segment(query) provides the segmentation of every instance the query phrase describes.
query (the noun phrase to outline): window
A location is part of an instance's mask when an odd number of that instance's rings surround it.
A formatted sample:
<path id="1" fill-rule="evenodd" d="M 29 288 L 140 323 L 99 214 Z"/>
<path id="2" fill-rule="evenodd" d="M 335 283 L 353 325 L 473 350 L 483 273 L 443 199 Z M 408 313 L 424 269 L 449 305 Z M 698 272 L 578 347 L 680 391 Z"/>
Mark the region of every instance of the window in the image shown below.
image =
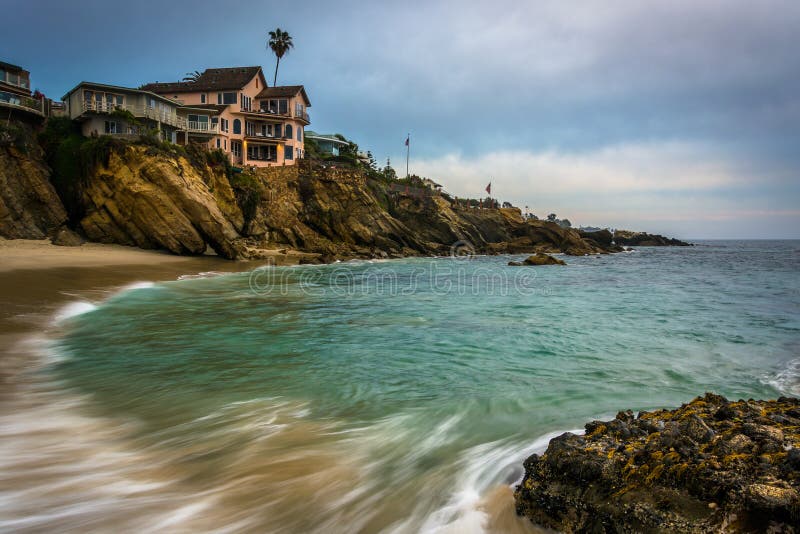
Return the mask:
<path id="1" fill-rule="evenodd" d="M 119 106 L 123 106 L 124 100 L 123 96 L 121 95 L 116 95 L 116 105 Z"/>
<path id="2" fill-rule="evenodd" d="M 236 157 L 241 157 L 242 150 L 242 146 L 241 142 L 236 141 L 232 141 L 231 146 L 231 150 L 232 154 Z"/>
<path id="3" fill-rule="evenodd" d="M 282 99 L 278 101 L 278 109 L 280 114 L 288 114 L 288 100 Z"/>
<path id="4" fill-rule="evenodd" d="M 4 69 L 0 68 L 0 81 L 5 81 L 6 77 L 6 72 Z"/>
<path id="5" fill-rule="evenodd" d="M 118 132 L 117 127 L 117 122 L 113 121 L 105 121 L 104 124 L 104 130 L 105 134 L 115 134 Z"/>
<path id="6" fill-rule="evenodd" d="M 276 137 L 281 137 L 281 125 L 279 124 L 275 124 L 274 127 L 273 131 L 273 135 Z"/>
<path id="7" fill-rule="evenodd" d="M 226 151 L 228 147 L 227 146 L 227 139 L 224 139 L 224 148 Z"/>
<path id="8" fill-rule="evenodd" d="M 229 105 L 236 104 L 237 100 L 237 96 L 236 92 L 227 92 L 223 93 L 218 93 L 218 104 Z"/>
<path id="9" fill-rule="evenodd" d="M 15 85 L 19 85 L 19 75 L 16 73 L 7 72 L 6 81 L 10 84 Z"/>
<path id="10" fill-rule="evenodd" d="M 245 131 L 247 136 L 255 136 L 255 125 L 254 123 L 249 121 L 245 121 Z"/>
<path id="11" fill-rule="evenodd" d="M 206 94 L 201 94 L 200 96 L 201 104 L 205 104 L 206 102 Z"/>
<path id="12" fill-rule="evenodd" d="M 241 134 L 241 120 L 239 119 L 234 119 L 233 124 L 233 134 Z"/>
<path id="13" fill-rule="evenodd" d="M 297 141 L 302 141 L 302 128 L 300 127 L 298 127 L 297 132 Z"/>
<path id="14" fill-rule="evenodd" d="M 285 146 L 285 159 L 288 160 L 293 160 L 293 148 L 289 146 Z"/>
<path id="15" fill-rule="evenodd" d="M 287 139 L 292 139 L 293 133 L 292 126 L 288 124 L 287 123 L 284 130 L 284 134 Z"/>
<path id="16" fill-rule="evenodd" d="M 250 111 L 251 109 L 251 101 L 252 101 L 251 97 L 246 96 L 242 93 L 240 93 L 240 106 L 241 110 L 246 111 Z"/>
<path id="17" fill-rule="evenodd" d="M 227 119 L 222 118 L 221 120 L 220 118 L 220 130 L 224 132 L 228 132 L 229 130 L 229 120 Z"/>
<path id="18" fill-rule="evenodd" d="M 216 141 L 216 148 L 219 149 L 221 148 L 221 142 L 220 138 L 217 138 Z"/>

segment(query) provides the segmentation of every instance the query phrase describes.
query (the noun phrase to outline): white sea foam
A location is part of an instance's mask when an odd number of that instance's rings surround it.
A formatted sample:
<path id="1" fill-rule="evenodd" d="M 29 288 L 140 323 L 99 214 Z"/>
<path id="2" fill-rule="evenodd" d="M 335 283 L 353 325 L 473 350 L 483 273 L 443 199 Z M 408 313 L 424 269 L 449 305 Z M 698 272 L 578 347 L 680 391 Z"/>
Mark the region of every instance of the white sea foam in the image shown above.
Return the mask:
<path id="1" fill-rule="evenodd" d="M 488 442 L 471 448 L 464 452 L 460 460 L 460 476 L 455 485 L 459 488 L 445 505 L 428 516 L 422 526 L 422 532 L 441 534 L 446 533 L 485 533 L 489 516 L 482 506 L 487 491 L 499 484 L 508 484 L 513 477 L 515 486 L 521 480 L 523 473 L 517 472 L 523 461 L 530 455 L 543 453 L 552 439 L 566 432 L 582 434 L 582 429 L 549 432 L 529 443 L 511 443 L 507 441 Z"/>
<path id="2" fill-rule="evenodd" d="M 230 274 L 235 274 L 230 272 L 212 271 L 208 271 L 206 272 L 202 272 L 195 274 L 190 274 L 180 275 L 177 279 L 182 281 L 185 280 L 203 279 L 208 278 L 213 278 Z"/>
<path id="3" fill-rule="evenodd" d="M 789 362 L 785 369 L 770 377 L 766 377 L 765 382 L 784 394 L 795 396 L 800 396 L 800 357 Z"/>
<path id="4" fill-rule="evenodd" d="M 134 282 L 126 285 L 121 288 L 116 294 L 118 294 L 130 291 L 141 289 L 147 289 L 155 287 L 155 282 L 145 281 L 141 281 L 139 282 Z"/>
<path id="5" fill-rule="evenodd" d="M 57 324 L 69 319 L 88 313 L 97 309 L 98 305 L 85 301 L 79 301 L 77 302 L 72 302 L 62 307 L 54 316 L 54 323 Z"/>

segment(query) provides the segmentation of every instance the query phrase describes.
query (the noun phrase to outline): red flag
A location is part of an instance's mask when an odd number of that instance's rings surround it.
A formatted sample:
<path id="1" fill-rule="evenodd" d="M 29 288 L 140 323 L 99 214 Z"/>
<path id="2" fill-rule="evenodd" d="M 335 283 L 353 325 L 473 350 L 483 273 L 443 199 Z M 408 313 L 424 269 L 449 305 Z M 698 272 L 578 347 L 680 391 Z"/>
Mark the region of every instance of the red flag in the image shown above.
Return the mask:
<path id="1" fill-rule="evenodd" d="M 485 190 L 486 190 L 487 194 L 491 194 L 491 181 L 487 186 Z"/>
<path id="2" fill-rule="evenodd" d="M 410 134 L 405 141 L 405 146 L 409 146 Z"/>

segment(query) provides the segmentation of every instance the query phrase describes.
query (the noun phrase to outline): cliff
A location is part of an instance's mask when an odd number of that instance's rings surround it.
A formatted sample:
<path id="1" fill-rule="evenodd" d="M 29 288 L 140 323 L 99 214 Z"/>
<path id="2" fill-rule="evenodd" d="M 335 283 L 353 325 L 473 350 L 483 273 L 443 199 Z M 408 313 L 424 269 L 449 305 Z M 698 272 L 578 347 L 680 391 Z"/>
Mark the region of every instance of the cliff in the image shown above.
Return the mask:
<path id="1" fill-rule="evenodd" d="M 525 475 L 515 494 L 517 512 L 531 519 L 534 523 L 564 532 L 792 532 L 800 522 L 800 398 L 781 398 L 775 401 L 730 401 L 718 395 L 708 394 L 676 409 L 641 412 L 635 418 L 632 412 L 620 412 L 613 421 L 588 423 L 584 437 L 567 433 L 552 440 L 543 456 L 533 455 L 524 462 Z"/>
<path id="2" fill-rule="evenodd" d="M 358 169 L 325 167 L 310 161 L 300 161 L 296 166 L 240 171 L 232 168 L 223 154 L 194 147 L 182 147 L 143 138 L 133 143 L 105 136 L 89 139 L 80 136 L 69 121 L 53 120 L 37 139 L 31 130 L 0 141 L 0 235 L 8 238 L 53 236 L 65 223 L 92 241 L 167 250 L 177 254 L 204 254 L 211 250 L 227 259 L 249 259 L 301 251 L 295 258 L 319 262 L 352 257 L 395 257 L 426 254 L 449 254 L 454 245 L 476 253 L 509 253 L 560 252 L 576 255 L 621 251 L 602 233 L 587 236 L 547 221 L 525 221 L 517 208 L 485 210 L 460 208 L 444 196 L 422 189 L 405 189 L 377 174 Z"/>
<path id="3" fill-rule="evenodd" d="M 29 126 L 13 124 L 0 126 L 0 236 L 9 239 L 42 239 L 52 234 L 67 221 L 67 214 L 50 180 L 50 170 L 45 161 L 44 153 L 36 141 L 33 130 Z"/>

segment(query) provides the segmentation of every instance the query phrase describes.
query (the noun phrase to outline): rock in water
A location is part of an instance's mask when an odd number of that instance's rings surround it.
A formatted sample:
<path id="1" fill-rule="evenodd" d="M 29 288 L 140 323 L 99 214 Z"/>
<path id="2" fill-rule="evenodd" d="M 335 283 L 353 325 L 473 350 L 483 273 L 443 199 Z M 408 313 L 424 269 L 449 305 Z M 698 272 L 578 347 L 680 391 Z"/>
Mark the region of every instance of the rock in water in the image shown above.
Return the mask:
<path id="1" fill-rule="evenodd" d="M 515 492 L 517 513 L 540 525 L 565 532 L 796 532 L 800 521 L 800 398 L 782 398 L 775 401 L 730 401 L 718 395 L 707 394 L 677 409 L 642 412 L 635 418 L 632 412 L 620 412 L 613 421 L 587 423 L 584 437 L 566 433 L 552 440 L 543 456 L 533 455 L 524 462 L 525 476 Z"/>
<path id="2" fill-rule="evenodd" d="M 524 265 L 532 266 L 549 265 L 567 265 L 564 261 L 553 257 L 547 254 L 541 253 L 537 253 L 537 254 L 530 256 L 523 261 Z"/>

